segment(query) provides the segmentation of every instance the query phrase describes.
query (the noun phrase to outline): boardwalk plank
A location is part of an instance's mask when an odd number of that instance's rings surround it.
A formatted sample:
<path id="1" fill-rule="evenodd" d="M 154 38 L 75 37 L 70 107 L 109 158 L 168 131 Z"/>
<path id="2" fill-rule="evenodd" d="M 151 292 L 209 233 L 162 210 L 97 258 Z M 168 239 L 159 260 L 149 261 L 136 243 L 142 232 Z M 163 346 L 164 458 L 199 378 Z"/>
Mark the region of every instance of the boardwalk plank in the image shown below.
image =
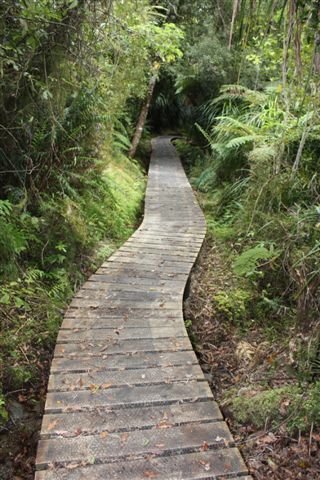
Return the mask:
<path id="1" fill-rule="evenodd" d="M 58 469 L 56 470 L 52 467 L 47 473 L 43 472 L 37 472 L 35 480 L 86 480 L 89 478 L 93 480 L 141 480 L 144 478 L 154 478 L 157 480 L 166 480 L 170 479 L 181 480 L 223 480 L 235 478 L 238 473 L 241 474 L 247 471 L 243 461 L 237 449 L 231 448 L 215 451 L 194 453 L 166 456 L 168 457 L 158 457 L 152 456 L 134 461 L 107 464 L 105 465 L 95 465 L 70 469 Z M 241 476 L 241 480 L 252 480 L 251 477 L 245 477 Z"/>
<path id="2" fill-rule="evenodd" d="M 99 389 L 92 389 L 92 391 L 83 390 L 74 390 L 66 392 L 48 392 L 45 411 L 51 413 L 56 413 L 70 411 L 75 411 L 88 410 L 99 407 L 122 408 L 133 406 L 162 405 L 180 402 L 191 402 L 212 399 L 212 393 L 206 382 L 199 382 L 192 381 L 184 383 L 176 383 L 145 386 L 126 386 L 103 390 Z"/>
<path id="3" fill-rule="evenodd" d="M 115 342 L 109 341 L 95 341 L 76 343 L 57 343 L 55 350 L 55 358 L 64 357 L 64 358 L 83 357 L 89 358 L 93 356 L 101 357 L 101 355 L 131 354 L 140 352 L 144 352 L 145 354 L 153 352 L 167 352 L 192 351 L 192 347 L 188 337 L 185 337 L 177 339 L 148 339 L 124 340 Z"/>
<path id="4" fill-rule="evenodd" d="M 186 330 L 181 321 L 181 326 L 169 327 L 165 326 L 159 327 L 155 327 L 151 325 L 147 327 L 125 329 L 120 325 L 114 329 L 110 328 L 106 329 L 105 328 L 95 329 L 80 329 L 60 330 L 57 341 L 62 342 L 66 341 L 71 342 L 76 342 L 96 340 L 114 340 L 114 341 L 126 339 L 140 339 L 173 338 L 178 338 L 187 336 Z"/>
<path id="5" fill-rule="evenodd" d="M 80 461 L 89 462 L 93 458 L 98 462 L 110 461 L 114 459 L 136 457 L 140 455 L 155 454 L 162 455 L 191 450 L 200 449 L 204 444 L 208 448 L 224 447 L 232 443 L 232 437 L 224 421 L 199 424 L 190 424 L 163 429 L 158 428 L 128 432 L 126 436 L 113 433 L 105 435 L 80 435 L 75 438 L 60 438 L 40 441 L 38 452 L 38 464 L 40 469 L 48 465 L 52 457 L 56 458 L 56 463 L 63 464 Z"/>
<path id="6" fill-rule="evenodd" d="M 107 375 L 104 371 L 93 372 L 89 371 L 82 373 L 73 373 L 51 374 L 48 386 L 48 391 L 88 390 L 111 388 L 117 386 L 164 383 L 177 382 L 187 382 L 193 380 L 203 380 L 204 378 L 202 371 L 198 365 L 179 366 L 162 368 L 133 369 L 120 371 L 109 371 Z"/>
<path id="7" fill-rule="evenodd" d="M 163 429 L 176 425 L 204 422 L 222 421 L 222 417 L 218 405 L 214 402 L 203 402 L 175 404 L 160 406 L 129 408 L 125 408 L 121 410 L 121 415 L 117 410 L 103 409 L 97 409 L 87 412 L 72 412 L 56 414 L 49 414 L 44 417 L 41 435 L 43 439 L 51 437 L 64 435 L 68 437 L 77 436 L 80 434 L 99 434 L 104 431 L 113 432 L 127 431 L 151 428 L 156 426 Z"/>
<path id="8" fill-rule="evenodd" d="M 97 318 L 89 319 L 85 317 L 83 318 L 79 317 L 75 319 L 73 318 L 65 318 L 60 329 L 102 329 L 106 328 L 111 329 L 121 329 L 125 328 L 128 330 L 132 331 L 136 329 L 147 328 L 155 328 L 166 327 L 164 328 L 173 327 L 181 327 L 183 324 L 183 319 L 180 317 L 170 317 L 166 316 L 160 316 L 156 318 L 140 317 L 131 316 L 126 318 L 120 317 L 107 318 L 105 319 Z"/>
<path id="9" fill-rule="evenodd" d="M 250 479 L 239 451 L 233 447 L 233 440 L 201 370 L 184 326 L 182 304 L 186 282 L 201 247 L 206 230 L 205 221 L 173 146 L 168 138 L 154 140 L 154 150 L 151 161 L 146 192 L 144 221 L 127 242 L 105 262 L 88 280 L 74 297 L 67 310 L 59 333 L 52 363 L 40 440 L 36 460 L 37 471 L 35 480 L 140 480 L 144 478 L 155 478 L 159 480 L 182 480 L 235 478 Z"/>
<path id="10" fill-rule="evenodd" d="M 74 372 L 84 372 L 88 370 L 118 370 L 126 368 L 147 368 L 172 366 L 197 364 L 197 359 L 193 351 L 145 352 L 137 352 L 120 355 L 107 354 L 107 350 L 102 352 L 98 358 L 68 358 L 64 357 L 60 358 L 54 358 L 51 368 L 52 373 L 65 371 Z M 181 339 L 177 339 L 178 346 Z"/>

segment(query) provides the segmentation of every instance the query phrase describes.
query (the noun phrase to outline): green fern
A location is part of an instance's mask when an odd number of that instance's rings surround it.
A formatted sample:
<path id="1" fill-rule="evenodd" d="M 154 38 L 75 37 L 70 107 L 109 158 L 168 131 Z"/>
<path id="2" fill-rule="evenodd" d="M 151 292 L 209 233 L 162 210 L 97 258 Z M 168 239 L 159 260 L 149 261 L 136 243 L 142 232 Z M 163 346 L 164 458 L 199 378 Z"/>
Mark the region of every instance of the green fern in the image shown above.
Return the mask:
<path id="1" fill-rule="evenodd" d="M 238 256 L 233 265 L 233 269 L 236 274 L 240 276 L 244 276 L 249 277 L 254 275 L 258 273 L 257 269 L 259 265 L 262 260 L 264 261 L 274 259 L 279 254 L 273 249 L 272 245 L 269 250 L 268 248 L 261 244 L 246 250 Z"/>

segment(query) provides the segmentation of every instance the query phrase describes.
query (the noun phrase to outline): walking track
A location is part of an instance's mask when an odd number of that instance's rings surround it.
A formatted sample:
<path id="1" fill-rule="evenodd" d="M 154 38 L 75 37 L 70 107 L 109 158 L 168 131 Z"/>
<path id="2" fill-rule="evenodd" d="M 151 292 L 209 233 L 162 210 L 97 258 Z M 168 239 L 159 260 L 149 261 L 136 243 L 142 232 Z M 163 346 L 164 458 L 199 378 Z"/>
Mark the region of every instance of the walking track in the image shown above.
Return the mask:
<path id="1" fill-rule="evenodd" d="M 46 404 L 36 462 L 37 469 L 36 480 L 140 480 L 144 479 L 171 480 L 250 478 L 239 451 L 233 445 L 233 439 L 223 419 L 202 372 L 184 326 L 182 307 L 184 289 L 191 269 L 198 255 L 206 230 L 204 217 L 197 203 L 175 150 L 167 136 L 154 140 L 146 197 L 144 222 L 124 245 L 86 282 L 70 304 L 59 333 L 50 375 Z"/>

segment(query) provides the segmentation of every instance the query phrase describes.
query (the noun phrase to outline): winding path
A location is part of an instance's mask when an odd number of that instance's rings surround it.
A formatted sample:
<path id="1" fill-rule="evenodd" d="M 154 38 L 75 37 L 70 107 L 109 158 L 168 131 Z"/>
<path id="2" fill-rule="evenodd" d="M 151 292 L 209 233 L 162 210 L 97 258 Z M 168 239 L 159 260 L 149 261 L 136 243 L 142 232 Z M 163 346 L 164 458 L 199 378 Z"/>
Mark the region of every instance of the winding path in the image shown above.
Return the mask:
<path id="1" fill-rule="evenodd" d="M 144 222 L 132 236 L 83 286 L 74 298 L 65 316 L 58 338 L 52 365 L 45 410 L 36 462 L 37 469 L 36 480 L 140 480 L 144 479 L 175 480 L 238 478 L 249 480 L 246 467 L 216 404 L 193 351 L 184 325 L 182 307 L 184 289 L 191 269 L 198 255 L 206 230 L 204 217 L 196 201 L 178 157 L 169 137 L 162 137 L 154 140 L 146 197 Z"/>

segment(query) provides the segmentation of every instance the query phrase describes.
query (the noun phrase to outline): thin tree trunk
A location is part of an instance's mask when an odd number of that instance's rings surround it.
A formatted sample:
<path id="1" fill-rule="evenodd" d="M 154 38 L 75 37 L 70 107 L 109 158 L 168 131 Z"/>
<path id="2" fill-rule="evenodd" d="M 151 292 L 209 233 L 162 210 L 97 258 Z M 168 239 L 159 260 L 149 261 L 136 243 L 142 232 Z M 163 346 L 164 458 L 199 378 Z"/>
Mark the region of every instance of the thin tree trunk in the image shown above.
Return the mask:
<path id="1" fill-rule="evenodd" d="M 298 5 L 297 1 L 293 0 L 292 3 L 292 16 L 294 16 L 294 24 L 295 28 L 294 39 L 295 63 L 295 74 L 298 76 L 299 80 L 301 79 L 302 71 L 301 45 L 301 41 L 302 29 L 301 21 L 299 16 Z"/>
<path id="2" fill-rule="evenodd" d="M 314 73 L 319 76 L 320 72 L 320 33 L 316 31 L 315 36 L 315 46 L 313 62 Z"/>
<path id="3" fill-rule="evenodd" d="M 233 3 L 233 8 L 231 24 L 230 31 L 229 40 L 228 49 L 231 50 L 233 34 L 234 33 L 234 29 L 235 21 L 239 5 L 240 4 L 240 0 L 234 0 Z"/>
<path id="4" fill-rule="evenodd" d="M 296 156 L 295 160 L 292 167 L 292 177 L 297 170 L 298 170 L 302 156 L 309 132 L 309 130 L 308 121 L 307 121 L 304 127 L 299 146 Z"/>
<path id="5" fill-rule="evenodd" d="M 286 18 L 284 21 L 284 27 L 283 50 L 282 76 L 283 96 L 285 102 L 287 115 L 289 111 L 289 100 L 287 86 L 288 60 L 290 44 L 291 44 L 293 28 L 294 19 L 292 15 L 292 5 L 295 0 L 290 0 L 288 8 L 288 19 L 286 24 Z M 287 26 L 287 31 L 285 30 Z"/>
<path id="6" fill-rule="evenodd" d="M 134 157 L 136 153 L 137 148 L 141 139 L 142 134 L 149 110 L 153 94 L 157 79 L 157 75 L 155 73 L 150 79 L 147 94 L 142 106 L 137 124 L 130 148 L 128 153 L 130 157 Z"/>

